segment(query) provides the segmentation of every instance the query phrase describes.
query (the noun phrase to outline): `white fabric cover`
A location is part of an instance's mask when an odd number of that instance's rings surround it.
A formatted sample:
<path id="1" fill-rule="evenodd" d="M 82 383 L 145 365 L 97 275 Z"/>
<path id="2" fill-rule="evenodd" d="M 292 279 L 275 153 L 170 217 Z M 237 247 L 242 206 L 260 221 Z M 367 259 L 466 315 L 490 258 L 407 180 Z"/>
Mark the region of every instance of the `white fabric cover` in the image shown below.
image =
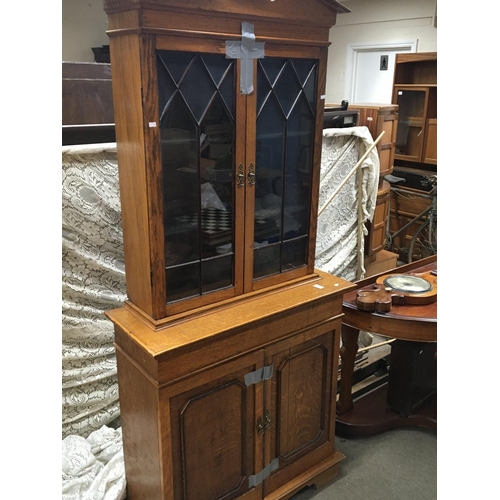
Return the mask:
<path id="1" fill-rule="evenodd" d="M 367 127 L 360 127 L 324 129 L 323 133 L 319 201 L 319 211 L 316 248 L 316 257 L 315 266 L 321 270 L 350 281 L 354 281 L 363 277 L 365 273 L 364 262 L 364 237 L 367 233 L 366 222 L 373 219 L 376 203 L 380 164 L 376 146 L 360 166 L 362 173 L 361 199 L 362 205 L 362 220 L 358 222 L 358 176 L 355 172 L 330 202 L 329 200 L 374 141 Z M 352 137 L 355 141 L 353 149 L 347 150 Z M 358 230 L 364 232 L 358 247 Z"/>
<path id="2" fill-rule="evenodd" d="M 86 439 L 76 435 L 69 435 L 62 442 L 62 500 L 123 500 L 126 496 L 126 487 L 121 428 L 116 430 L 103 426 L 102 428 L 91 433 Z"/>
<path id="3" fill-rule="evenodd" d="M 121 500 L 125 498 L 126 484 L 121 429 L 114 430 L 105 424 L 115 423 L 119 414 L 118 388 L 113 323 L 104 316 L 104 311 L 121 306 L 126 297 L 116 144 L 105 144 L 63 147 L 62 156 L 62 416 L 62 500 Z"/>
<path id="4" fill-rule="evenodd" d="M 74 434 L 86 437 L 92 432 L 113 421 L 119 416 L 119 406 L 113 323 L 104 316 L 104 310 L 120 307 L 125 299 L 125 280 L 116 148 L 116 144 L 105 144 L 63 147 L 62 156 L 62 392 L 62 437 Z"/>

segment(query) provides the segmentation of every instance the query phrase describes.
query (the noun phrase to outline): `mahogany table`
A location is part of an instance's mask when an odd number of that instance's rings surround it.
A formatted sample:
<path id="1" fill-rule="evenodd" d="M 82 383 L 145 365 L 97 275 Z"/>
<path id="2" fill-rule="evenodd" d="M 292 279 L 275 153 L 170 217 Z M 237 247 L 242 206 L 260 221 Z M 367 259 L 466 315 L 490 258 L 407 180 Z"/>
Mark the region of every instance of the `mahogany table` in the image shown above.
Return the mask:
<path id="1" fill-rule="evenodd" d="M 387 406 L 388 385 L 386 383 L 353 401 L 352 389 L 355 358 L 358 350 L 358 337 L 361 330 L 396 339 L 420 342 L 437 342 L 437 301 L 427 305 L 393 305 L 388 313 L 367 312 L 358 310 L 356 303 L 356 291 L 373 283 L 382 275 L 391 274 L 421 273 L 437 270 L 437 254 L 425 259 L 387 271 L 357 282 L 357 289 L 344 295 L 343 304 L 342 346 L 340 352 L 342 364 L 337 405 L 336 430 L 337 435 L 365 435 L 380 432 L 396 427 L 408 427 L 415 426 L 437 429 L 437 407 L 435 393 L 422 407 L 415 410 L 415 414 L 405 416 Z"/>

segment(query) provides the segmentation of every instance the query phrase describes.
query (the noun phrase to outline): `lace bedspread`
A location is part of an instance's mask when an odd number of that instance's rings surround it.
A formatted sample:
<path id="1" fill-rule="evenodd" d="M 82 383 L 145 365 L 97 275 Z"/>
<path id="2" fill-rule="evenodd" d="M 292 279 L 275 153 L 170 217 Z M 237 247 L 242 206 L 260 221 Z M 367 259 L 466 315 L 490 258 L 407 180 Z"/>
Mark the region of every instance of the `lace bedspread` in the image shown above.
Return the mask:
<path id="1" fill-rule="evenodd" d="M 354 167 L 374 141 L 367 127 L 360 127 L 324 129 L 323 134 L 320 182 L 318 222 L 315 265 L 319 269 L 347 280 L 353 281 L 364 277 L 364 237 L 367 233 L 366 222 L 373 219 L 376 203 L 380 164 L 377 149 L 373 148 L 371 152 L 360 166 L 362 174 L 361 185 L 361 203 L 362 215 L 360 221 L 358 217 L 358 176 L 357 171 L 342 185 Z M 363 237 L 358 238 L 360 230 Z"/>
<path id="2" fill-rule="evenodd" d="M 126 496 L 126 483 L 124 466 L 121 428 L 113 429 L 104 426 L 89 435 L 86 439 L 77 435 L 68 435 L 62 442 L 62 500 L 123 500 Z"/>
<path id="3" fill-rule="evenodd" d="M 62 158 L 62 408 L 63 465 L 62 476 L 63 500 L 120 500 L 124 498 L 125 482 L 121 436 L 121 430 L 107 427 L 116 423 L 119 416 L 119 402 L 113 324 L 104 315 L 104 311 L 119 307 L 126 298 L 116 147 L 115 143 L 107 144 L 63 147 Z"/>

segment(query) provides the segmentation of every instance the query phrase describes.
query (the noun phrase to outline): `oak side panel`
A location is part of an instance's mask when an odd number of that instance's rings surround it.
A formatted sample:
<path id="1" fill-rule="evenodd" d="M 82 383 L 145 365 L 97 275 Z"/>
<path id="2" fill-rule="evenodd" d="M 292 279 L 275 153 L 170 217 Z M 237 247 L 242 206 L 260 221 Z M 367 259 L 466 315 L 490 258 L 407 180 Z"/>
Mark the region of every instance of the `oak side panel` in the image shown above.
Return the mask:
<path id="1" fill-rule="evenodd" d="M 155 37 L 149 35 L 141 36 L 141 71 L 143 110 L 143 127 L 145 139 L 145 158 L 146 164 L 148 199 L 148 209 L 149 213 L 151 258 L 153 263 L 151 275 L 152 297 L 152 316 L 157 319 L 165 316 L 166 296 L 166 266 L 164 246 L 164 228 L 162 166 L 161 150 L 160 123 L 158 104 L 158 90 L 157 67 L 155 44 Z"/>
<path id="2" fill-rule="evenodd" d="M 123 444 L 128 500 L 164 500 L 161 467 L 162 459 L 160 450 L 159 427 L 157 410 L 158 404 L 158 390 L 141 372 L 121 350 L 118 346 L 116 352 L 120 399 L 120 407 Z"/>
<path id="3" fill-rule="evenodd" d="M 324 98 L 326 86 L 327 58 L 327 48 L 322 48 L 319 60 L 317 80 L 316 115 L 316 124 L 313 156 L 311 200 L 311 205 L 309 225 L 309 239 L 307 267 L 308 273 L 313 272 L 315 260 L 318 211 L 320 180 L 323 129 L 324 111 Z"/>
<path id="4" fill-rule="evenodd" d="M 132 35 L 110 39 L 110 46 L 113 94 L 119 175 L 119 181 L 122 217 L 127 294 L 130 300 L 150 315 L 153 315 L 152 302 L 152 292 L 150 280 L 151 266 L 151 252 L 149 236 L 149 212 L 147 190 L 147 179 L 145 147 L 145 139 L 143 131 L 142 96 L 142 81 L 140 67 L 141 50 L 139 37 Z"/>

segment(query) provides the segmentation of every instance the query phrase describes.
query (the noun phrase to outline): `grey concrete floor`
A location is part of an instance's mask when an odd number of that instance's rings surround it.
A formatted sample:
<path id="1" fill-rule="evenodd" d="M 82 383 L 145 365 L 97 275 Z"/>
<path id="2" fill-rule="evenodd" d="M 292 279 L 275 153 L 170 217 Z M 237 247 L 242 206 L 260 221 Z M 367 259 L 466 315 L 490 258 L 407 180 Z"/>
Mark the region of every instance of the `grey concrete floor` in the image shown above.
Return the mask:
<path id="1" fill-rule="evenodd" d="M 435 431 L 417 428 L 398 428 L 372 436 L 349 438 L 336 437 L 336 448 L 347 457 L 340 463 L 340 472 L 336 479 L 329 484 L 319 489 L 309 488 L 299 492 L 290 500 L 437 500 L 437 435 Z"/>

